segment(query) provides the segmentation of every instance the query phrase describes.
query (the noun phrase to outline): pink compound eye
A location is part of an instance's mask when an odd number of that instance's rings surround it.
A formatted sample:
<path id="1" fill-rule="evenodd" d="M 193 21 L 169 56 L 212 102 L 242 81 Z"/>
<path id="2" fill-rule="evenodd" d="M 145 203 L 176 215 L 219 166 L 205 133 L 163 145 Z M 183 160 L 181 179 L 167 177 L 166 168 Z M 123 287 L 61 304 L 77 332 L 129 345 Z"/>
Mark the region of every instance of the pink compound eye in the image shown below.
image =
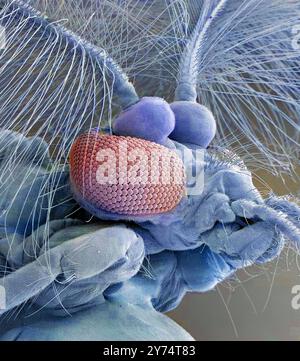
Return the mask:
<path id="1" fill-rule="evenodd" d="M 77 200 L 83 205 L 87 204 L 95 208 L 114 213 L 132 216 L 153 215 L 168 212 L 178 205 L 185 193 L 185 174 L 183 162 L 175 152 L 161 145 L 141 139 L 121 136 L 102 135 L 95 131 L 81 136 L 76 140 L 71 149 L 70 157 L 71 179 L 72 188 Z"/>

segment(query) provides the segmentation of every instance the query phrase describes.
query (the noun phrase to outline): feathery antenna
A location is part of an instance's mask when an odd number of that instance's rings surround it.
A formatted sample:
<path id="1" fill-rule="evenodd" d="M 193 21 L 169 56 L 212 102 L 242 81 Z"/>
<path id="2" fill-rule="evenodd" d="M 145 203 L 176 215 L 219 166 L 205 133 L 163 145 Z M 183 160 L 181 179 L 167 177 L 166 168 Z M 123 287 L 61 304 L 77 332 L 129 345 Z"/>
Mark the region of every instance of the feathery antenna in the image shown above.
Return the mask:
<path id="1" fill-rule="evenodd" d="M 129 80 L 127 76 L 113 59 L 109 56 L 105 50 L 97 47 L 81 38 L 57 23 L 52 23 L 47 19 L 44 18 L 42 14 L 26 3 L 21 0 L 14 0 L 10 2 L 7 0 L 0 0 L 0 7 L 5 9 L 6 14 L 12 14 L 15 20 L 26 17 L 33 20 L 36 26 L 44 28 L 45 33 L 50 32 L 57 32 L 58 36 L 68 37 L 69 46 L 73 46 L 75 48 L 80 48 L 83 53 L 87 53 L 98 63 L 105 67 L 113 80 L 113 89 L 122 108 L 126 108 L 138 101 L 139 97 L 138 97 L 133 85 Z M 5 17 L 3 21 L 5 24 Z"/>
<path id="2" fill-rule="evenodd" d="M 196 101 L 197 97 L 197 93 L 196 88 L 197 84 L 198 72 L 199 67 L 198 64 L 201 60 L 201 50 L 203 42 L 206 36 L 207 32 L 214 22 L 217 17 L 219 16 L 227 2 L 227 0 L 220 0 L 214 8 L 210 12 L 206 21 L 203 24 L 203 19 L 201 16 L 199 19 L 192 35 L 187 45 L 184 53 L 181 60 L 180 65 L 179 74 L 178 85 L 176 90 L 175 99 L 179 101 Z"/>

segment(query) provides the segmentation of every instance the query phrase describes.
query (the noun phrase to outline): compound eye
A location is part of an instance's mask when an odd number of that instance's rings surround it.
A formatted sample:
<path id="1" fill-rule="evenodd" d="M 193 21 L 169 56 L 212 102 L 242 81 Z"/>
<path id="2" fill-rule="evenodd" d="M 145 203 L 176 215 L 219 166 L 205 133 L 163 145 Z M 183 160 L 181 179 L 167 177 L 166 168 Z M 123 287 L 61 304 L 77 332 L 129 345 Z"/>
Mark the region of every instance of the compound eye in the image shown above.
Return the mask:
<path id="1" fill-rule="evenodd" d="M 175 130 L 171 133 L 170 138 L 179 142 L 193 144 L 197 145 L 204 149 L 207 148 L 214 138 L 216 134 L 216 122 L 214 117 L 208 108 L 195 102 L 189 101 L 178 101 L 171 104 L 170 106 L 175 116 Z"/>
<path id="2" fill-rule="evenodd" d="M 72 147 L 70 157 L 70 174 L 72 190 L 75 198 L 82 207 L 97 216 L 97 210 L 101 210 L 115 214 L 130 216 L 156 215 L 170 211 L 178 205 L 185 193 L 185 172 L 183 162 L 176 152 L 158 144 L 137 138 L 117 136 L 103 135 L 95 132 L 82 135 L 77 139 Z"/>
<path id="3" fill-rule="evenodd" d="M 169 104 L 161 98 L 155 97 L 144 97 L 137 103 L 131 106 L 120 114 L 115 120 L 113 127 L 114 134 L 124 136 L 130 136 L 144 139 L 161 144 L 164 144 L 167 138 L 175 128 L 175 118 Z"/>

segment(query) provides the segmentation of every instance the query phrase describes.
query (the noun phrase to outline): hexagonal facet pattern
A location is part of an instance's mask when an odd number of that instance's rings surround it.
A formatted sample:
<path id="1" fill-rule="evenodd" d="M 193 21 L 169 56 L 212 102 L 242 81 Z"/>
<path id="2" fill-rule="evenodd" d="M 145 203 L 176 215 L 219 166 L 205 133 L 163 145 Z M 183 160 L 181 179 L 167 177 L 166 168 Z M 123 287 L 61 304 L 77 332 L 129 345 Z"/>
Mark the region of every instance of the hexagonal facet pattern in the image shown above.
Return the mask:
<path id="1" fill-rule="evenodd" d="M 185 187 L 185 174 L 183 162 L 175 152 L 158 144 L 141 139 L 130 137 L 103 135 L 95 131 L 80 136 L 73 144 L 70 155 L 71 179 L 72 188 L 77 197 L 97 208 L 114 213 L 128 215 L 153 215 L 167 212 L 176 207 L 184 195 Z"/>

